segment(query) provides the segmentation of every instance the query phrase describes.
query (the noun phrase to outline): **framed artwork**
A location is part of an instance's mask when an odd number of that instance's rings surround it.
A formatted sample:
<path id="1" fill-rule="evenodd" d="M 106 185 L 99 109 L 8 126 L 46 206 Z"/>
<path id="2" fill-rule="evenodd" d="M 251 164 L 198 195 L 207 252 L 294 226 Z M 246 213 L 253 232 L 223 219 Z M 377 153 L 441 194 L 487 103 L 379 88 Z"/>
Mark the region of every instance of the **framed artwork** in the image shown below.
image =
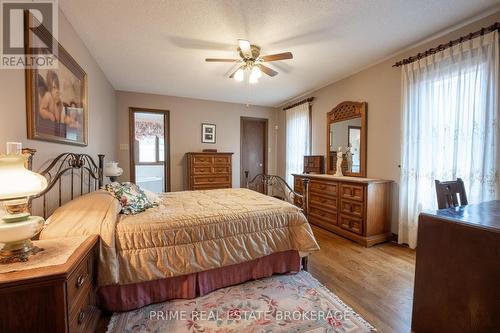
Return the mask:
<path id="1" fill-rule="evenodd" d="M 215 124 L 211 124 L 203 123 L 202 126 L 202 143 L 211 143 L 215 144 L 216 142 L 216 126 Z"/>
<path id="2" fill-rule="evenodd" d="M 29 139 L 34 139 L 83 146 L 87 146 L 88 118 L 87 87 L 87 76 L 85 72 L 63 47 L 57 42 L 58 52 L 54 52 L 57 66 L 50 69 L 33 67 L 25 70 L 26 82 L 27 131 Z M 49 54 L 45 46 L 54 38 L 43 25 L 33 25 L 31 21 L 35 19 L 29 13 L 25 13 L 24 20 L 25 54 Z"/>

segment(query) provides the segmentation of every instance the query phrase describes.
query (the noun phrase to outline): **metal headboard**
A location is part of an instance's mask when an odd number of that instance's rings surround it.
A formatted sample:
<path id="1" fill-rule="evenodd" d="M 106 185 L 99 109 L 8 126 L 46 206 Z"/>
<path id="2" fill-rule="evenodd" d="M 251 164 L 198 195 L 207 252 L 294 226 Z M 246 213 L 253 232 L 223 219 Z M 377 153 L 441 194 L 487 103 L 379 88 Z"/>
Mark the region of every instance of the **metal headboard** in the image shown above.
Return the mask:
<path id="1" fill-rule="evenodd" d="M 302 183 L 303 194 L 294 191 L 281 176 L 274 175 L 258 174 L 251 180 L 248 179 L 248 171 L 245 172 L 246 187 L 259 192 L 263 192 L 263 194 L 272 196 L 296 205 L 300 207 L 306 216 L 308 212 L 308 184 L 309 180 L 304 178 L 302 179 L 303 185 Z"/>
<path id="2" fill-rule="evenodd" d="M 89 154 L 63 153 L 53 159 L 47 167 L 38 172 L 47 178 L 48 184 L 47 188 L 42 192 L 35 196 L 30 197 L 30 200 L 42 197 L 43 203 L 43 215 L 46 219 L 48 215 L 48 205 L 47 194 L 57 185 L 58 190 L 57 194 L 57 208 L 63 204 L 63 187 L 69 186 L 69 200 L 73 200 L 75 196 L 79 196 L 100 189 L 103 184 L 103 173 L 104 159 L 105 155 L 99 154 L 97 164 Z M 22 152 L 28 157 L 27 162 L 27 168 L 32 170 L 33 156 L 37 150 L 24 148 Z M 63 186 L 63 178 L 67 178 L 68 183 Z M 75 183 L 75 177 L 79 178 L 80 181 Z"/>

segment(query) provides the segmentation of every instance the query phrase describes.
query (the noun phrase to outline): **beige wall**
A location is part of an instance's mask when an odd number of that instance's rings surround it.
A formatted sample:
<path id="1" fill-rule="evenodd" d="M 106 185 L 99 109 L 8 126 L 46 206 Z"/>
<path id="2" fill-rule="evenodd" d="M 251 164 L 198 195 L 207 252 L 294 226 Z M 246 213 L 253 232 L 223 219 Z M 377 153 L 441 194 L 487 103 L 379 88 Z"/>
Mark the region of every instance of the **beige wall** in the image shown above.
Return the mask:
<path id="1" fill-rule="evenodd" d="M 88 77 L 88 100 L 89 118 L 88 147 L 81 147 L 27 139 L 26 124 L 25 89 L 25 74 L 23 70 L 4 69 L 0 70 L 0 153 L 5 153 L 5 142 L 10 141 L 22 142 L 23 146 L 37 149 L 34 162 L 34 168 L 38 169 L 43 163 L 63 152 L 84 152 L 90 154 L 96 158 L 98 153 L 104 153 L 107 160 L 116 158 L 116 116 L 115 91 L 73 28 L 61 12 L 59 10 L 59 42 L 71 55 L 85 71 Z"/>
<path id="2" fill-rule="evenodd" d="M 269 119 L 268 142 L 268 173 L 275 173 L 275 164 L 276 139 L 275 134 L 276 110 L 272 108 L 251 106 L 247 107 L 242 104 L 237 104 L 178 97 L 118 91 L 117 96 L 117 107 L 119 115 L 117 120 L 118 128 L 118 139 L 120 146 L 118 160 L 124 171 L 124 175 L 119 179 L 123 181 L 129 179 L 130 172 L 128 142 L 129 144 L 129 107 L 137 107 L 170 110 L 170 137 L 171 191 L 177 191 L 185 189 L 186 179 L 185 152 L 200 151 L 206 148 L 216 149 L 220 152 L 234 152 L 233 159 L 233 187 L 239 187 L 240 183 L 240 116 L 253 117 Z M 217 124 L 216 130 L 217 140 L 216 144 L 201 144 L 201 126 L 203 122 Z"/>
<path id="3" fill-rule="evenodd" d="M 400 69 L 391 66 L 397 61 L 448 41 L 479 29 L 500 20 L 500 11 L 492 15 L 412 49 L 404 52 L 390 59 L 370 67 L 342 80 L 336 82 L 300 98 L 315 97 L 312 114 L 312 153 L 326 155 L 326 113 L 343 101 L 364 101 L 368 103 L 368 137 L 367 160 L 367 176 L 394 180 L 392 226 L 392 231 L 397 233 L 398 190 L 400 154 L 401 110 L 401 74 Z M 284 131 L 280 131 L 278 143 L 278 174 L 285 175 L 285 138 Z M 285 128 L 285 117 L 284 112 L 279 112 L 278 124 L 280 128 Z"/>

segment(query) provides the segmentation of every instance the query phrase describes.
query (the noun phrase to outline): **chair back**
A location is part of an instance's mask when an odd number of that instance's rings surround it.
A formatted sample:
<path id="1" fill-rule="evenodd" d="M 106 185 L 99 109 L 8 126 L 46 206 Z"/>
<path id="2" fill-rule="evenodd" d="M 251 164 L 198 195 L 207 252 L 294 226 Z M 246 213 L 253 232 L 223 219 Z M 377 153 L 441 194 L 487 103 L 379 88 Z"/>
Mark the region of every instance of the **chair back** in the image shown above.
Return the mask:
<path id="1" fill-rule="evenodd" d="M 436 191 L 437 197 L 438 209 L 446 209 L 448 208 L 466 205 L 468 204 L 465 188 L 464 184 L 461 178 L 457 178 L 457 180 L 453 181 L 448 181 L 440 182 L 439 180 L 435 180 Z"/>

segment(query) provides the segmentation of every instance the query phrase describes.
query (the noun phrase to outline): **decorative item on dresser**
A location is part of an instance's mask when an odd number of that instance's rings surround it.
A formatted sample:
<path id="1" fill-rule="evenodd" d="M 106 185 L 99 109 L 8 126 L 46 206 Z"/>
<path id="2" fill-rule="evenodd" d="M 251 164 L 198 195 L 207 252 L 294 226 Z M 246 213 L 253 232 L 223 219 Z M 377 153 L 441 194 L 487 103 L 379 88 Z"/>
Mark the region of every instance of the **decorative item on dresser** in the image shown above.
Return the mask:
<path id="1" fill-rule="evenodd" d="M 307 155 L 309 156 L 304 156 L 304 168 L 303 173 L 316 173 L 323 174 L 324 172 L 324 156 L 322 155 Z"/>
<path id="2" fill-rule="evenodd" d="M 188 190 L 201 190 L 225 188 L 232 188 L 232 153 L 225 153 L 221 152 L 217 153 L 199 152 L 186 152 L 187 164 Z"/>
<path id="3" fill-rule="evenodd" d="M 54 253 L 62 244 L 61 239 L 37 241 L 34 243 L 47 248 L 45 252 L 36 256 L 29 262 L 34 268 L 26 268 L 12 267 L 11 271 L 0 274 L 0 332 L 45 332 L 49 333 L 72 332 L 93 332 L 95 328 L 101 312 L 96 306 L 95 285 L 95 254 L 98 246 L 98 236 L 71 238 L 71 245 L 67 245 L 69 258 L 61 264 L 54 264 L 50 261 L 59 261 L 57 257 L 43 257 Z M 25 265 L 25 263 L 18 263 L 12 265 Z M 58 253 L 62 256 L 66 253 Z"/>
<path id="4" fill-rule="evenodd" d="M 308 202 L 307 215 L 309 222 L 352 240 L 367 247 L 393 239 L 390 230 L 390 205 L 392 181 L 386 180 L 351 177 L 339 177 L 323 174 L 294 174 L 294 191 L 303 194 L 303 179 L 309 179 L 308 192 L 306 196 Z"/>

